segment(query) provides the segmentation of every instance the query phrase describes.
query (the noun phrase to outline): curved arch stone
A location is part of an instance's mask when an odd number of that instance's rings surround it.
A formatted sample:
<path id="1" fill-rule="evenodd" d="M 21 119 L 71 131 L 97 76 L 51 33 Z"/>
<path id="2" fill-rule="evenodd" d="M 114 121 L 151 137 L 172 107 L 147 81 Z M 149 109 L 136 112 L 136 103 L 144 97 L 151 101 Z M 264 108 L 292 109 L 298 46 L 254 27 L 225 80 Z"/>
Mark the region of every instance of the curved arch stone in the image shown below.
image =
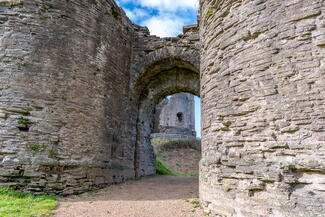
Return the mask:
<path id="1" fill-rule="evenodd" d="M 131 89 L 137 89 L 136 85 L 140 85 L 144 82 L 147 82 L 150 78 L 154 76 L 158 73 L 162 71 L 170 69 L 174 67 L 178 67 L 183 68 L 194 71 L 198 73 L 200 66 L 200 57 L 199 50 L 192 47 L 178 47 L 176 44 L 173 46 L 162 48 L 155 50 L 144 56 L 143 56 L 135 61 L 134 62 L 131 67 L 131 72 L 132 78 L 130 83 Z M 165 63 L 161 64 L 162 61 L 166 61 Z"/>
<path id="2" fill-rule="evenodd" d="M 135 160 L 136 176 L 143 176 L 150 175 L 155 173 L 154 164 L 155 159 L 152 146 L 151 145 L 150 136 L 154 126 L 154 111 L 155 107 L 160 100 L 166 96 L 181 92 L 188 92 L 198 96 L 200 95 L 200 82 L 199 75 L 195 72 L 183 69 L 173 69 L 160 74 L 153 78 L 141 95 L 139 106 L 138 122 L 137 127 L 137 138 Z"/>

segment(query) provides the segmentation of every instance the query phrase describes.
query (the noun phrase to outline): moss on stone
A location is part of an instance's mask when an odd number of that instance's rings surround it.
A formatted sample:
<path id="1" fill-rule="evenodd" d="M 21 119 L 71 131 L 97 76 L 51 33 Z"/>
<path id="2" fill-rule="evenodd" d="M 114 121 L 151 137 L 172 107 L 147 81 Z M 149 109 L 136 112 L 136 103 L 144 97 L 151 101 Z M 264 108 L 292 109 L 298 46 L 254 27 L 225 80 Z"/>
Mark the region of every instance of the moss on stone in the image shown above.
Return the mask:
<path id="1" fill-rule="evenodd" d="M 67 100 L 67 96 L 65 95 L 60 95 L 59 98 L 63 100 Z"/>
<path id="2" fill-rule="evenodd" d="M 45 148 L 45 146 L 43 145 L 31 144 L 27 144 L 28 149 L 30 149 L 32 151 L 36 152 L 40 152 L 44 150 Z"/>
<path id="3" fill-rule="evenodd" d="M 56 158 L 58 156 L 58 152 L 56 152 L 52 150 L 52 151 L 49 152 L 49 157 L 52 158 Z"/>
<path id="4" fill-rule="evenodd" d="M 204 18 L 205 24 L 209 18 L 214 14 L 215 9 L 211 7 L 207 10 L 207 11 Z"/>

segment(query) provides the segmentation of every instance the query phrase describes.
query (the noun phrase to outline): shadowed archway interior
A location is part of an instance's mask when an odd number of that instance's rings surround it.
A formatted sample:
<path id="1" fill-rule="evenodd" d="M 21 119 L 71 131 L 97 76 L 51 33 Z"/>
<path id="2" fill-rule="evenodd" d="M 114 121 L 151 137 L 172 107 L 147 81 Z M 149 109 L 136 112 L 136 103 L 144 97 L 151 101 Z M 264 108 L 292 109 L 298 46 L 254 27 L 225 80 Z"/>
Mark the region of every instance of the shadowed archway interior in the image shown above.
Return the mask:
<path id="1" fill-rule="evenodd" d="M 154 127 L 154 123 L 155 117 L 154 118 L 155 107 L 162 99 L 170 95 L 181 92 L 187 92 L 197 96 L 200 96 L 200 82 L 198 70 L 190 63 L 185 61 L 170 59 L 157 62 L 155 65 L 148 67 L 148 70 L 143 74 L 144 78 L 140 78 L 142 82 L 138 82 L 137 89 L 139 92 L 139 108 L 137 124 L 137 135 L 135 153 L 135 170 L 136 176 L 141 176 L 150 175 L 155 173 L 154 163 L 155 159 L 153 148 L 150 141 L 150 136 Z"/>

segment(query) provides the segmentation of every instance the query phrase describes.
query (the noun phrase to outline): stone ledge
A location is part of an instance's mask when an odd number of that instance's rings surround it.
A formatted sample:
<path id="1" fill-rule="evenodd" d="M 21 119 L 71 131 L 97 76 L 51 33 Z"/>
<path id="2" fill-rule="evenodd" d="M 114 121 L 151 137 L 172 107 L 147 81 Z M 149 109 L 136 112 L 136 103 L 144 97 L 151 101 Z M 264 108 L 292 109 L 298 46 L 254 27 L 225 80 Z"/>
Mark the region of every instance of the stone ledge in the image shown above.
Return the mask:
<path id="1" fill-rule="evenodd" d="M 188 32 L 189 31 L 198 31 L 198 24 L 191 24 L 193 25 L 188 25 L 183 27 L 183 32 L 184 34 Z"/>

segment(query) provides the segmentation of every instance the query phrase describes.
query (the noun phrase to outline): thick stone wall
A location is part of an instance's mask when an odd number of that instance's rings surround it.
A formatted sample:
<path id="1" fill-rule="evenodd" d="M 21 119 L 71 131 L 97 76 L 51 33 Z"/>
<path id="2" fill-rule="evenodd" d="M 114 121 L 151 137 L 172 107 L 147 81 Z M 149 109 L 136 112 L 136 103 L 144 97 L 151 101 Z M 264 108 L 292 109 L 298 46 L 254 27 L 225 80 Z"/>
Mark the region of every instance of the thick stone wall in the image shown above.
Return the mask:
<path id="1" fill-rule="evenodd" d="M 59 192 L 65 194 L 76 193 L 107 184 L 121 181 L 134 176 L 134 159 L 135 129 L 128 126 L 135 126 L 136 118 L 128 115 L 136 112 L 136 105 L 132 106 L 129 95 L 129 73 L 133 36 L 132 25 L 113 1 L 63 1 L 59 0 L 43 1 L 22 0 L 12 1 L 0 2 L 0 152 L 0 182 L 35 191 Z"/>
<path id="2" fill-rule="evenodd" d="M 200 170 L 200 193 L 206 209 L 219 216 L 272 216 L 309 217 L 324 216 L 325 210 L 325 85 L 325 2 L 321 0 L 255 0 L 251 1 L 231 0 L 201 0 L 200 37 L 202 42 L 201 55 L 202 140 L 203 157 Z"/>
<path id="3" fill-rule="evenodd" d="M 148 123 L 139 119 L 153 116 L 151 103 L 155 103 L 167 94 L 177 90 L 199 91 L 199 82 L 198 71 L 199 65 L 198 34 L 197 28 L 190 28 L 187 33 L 178 37 L 161 39 L 150 35 L 146 28 L 133 25 L 113 0 L 92 0 L 72 1 L 50 0 L 1 0 L 0 6 L 0 185 L 11 185 L 23 190 L 67 194 L 78 193 L 139 176 L 155 173 L 153 150 L 141 132 L 151 132 L 152 128 L 146 128 Z M 148 93 L 156 87 L 153 97 Z M 157 85 L 162 78 L 166 81 Z M 180 84 L 178 78 L 185 78 Z M 161 72 L 167 72 L 161 77 Z"/>

